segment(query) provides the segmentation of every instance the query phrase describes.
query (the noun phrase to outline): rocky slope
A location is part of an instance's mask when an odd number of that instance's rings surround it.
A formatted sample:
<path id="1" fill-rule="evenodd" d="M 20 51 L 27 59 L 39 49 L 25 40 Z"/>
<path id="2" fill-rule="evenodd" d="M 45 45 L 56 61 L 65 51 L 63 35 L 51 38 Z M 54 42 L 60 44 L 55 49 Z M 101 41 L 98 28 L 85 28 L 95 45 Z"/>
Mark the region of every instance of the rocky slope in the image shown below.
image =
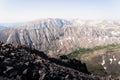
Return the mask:
<path id="1" fill-rule="evenodd" d="M 0 40 L 7 43 L 16 42 L 22 44 L 28 45 L 32 47 L 34 47 L 39 50 L 41 50 L 47 53 L 52 56 L 56 54 L 66 54 L 80 47 L 92 47 L 100 45 L 105 45 L 113 43 L 120 43 L 120 22 L 118 21 L 107 21 L 103 20 L 99 21 L 86 20 L 88 21 L 81 20 L 75 19 L 77 20 L 71 20 L 57 19 L 53 19 L 49 18 L 47 19 L 43 19 L 35 21 L 29 22 L 20 26 L 17 27 L 17 28 L 2 30 L 0 32 Z"/>
<path id="2" fill-rule="evenodd" d="M 51 58 L 46 55 L 42 52 L 38 51 L 34 49 L 29 48 L 28 46 L 16 44 L 15 43 L 11 44 L 5 44 L 2 42 L 0 42 L 0 80 L 99 80 L 99 78 L 94 76 L 88 75 L 89 73 L 86 68 L 85 64 L 84 64 L 77 60 L 73 59 L 69 59 L 65 56 L 61 56 L 59 59 Z"/>

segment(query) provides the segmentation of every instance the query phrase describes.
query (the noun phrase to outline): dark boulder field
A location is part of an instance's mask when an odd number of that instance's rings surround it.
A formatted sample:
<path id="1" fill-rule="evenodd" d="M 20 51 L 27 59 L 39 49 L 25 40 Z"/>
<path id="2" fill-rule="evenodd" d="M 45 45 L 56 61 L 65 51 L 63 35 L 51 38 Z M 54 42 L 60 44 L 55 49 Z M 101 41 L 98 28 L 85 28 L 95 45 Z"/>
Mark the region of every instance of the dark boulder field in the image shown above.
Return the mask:
<path id="1" fill-rule="evenodd" d="M 2 42 L 0 42 L 0 80 L 99 80 L 99 78 L 94 76 L 91 76 L 89 71 L 88 71 L 86 66 L 85 63 L 80 63 L 82 62 L 75 59 L 69 59 L 64 55 L 59 58 L 51 58 L 44 54 L 44 52 L 36 50 L 24 45 L 20 45 L 15 43 L 10 44 L 6 44 Z"/>

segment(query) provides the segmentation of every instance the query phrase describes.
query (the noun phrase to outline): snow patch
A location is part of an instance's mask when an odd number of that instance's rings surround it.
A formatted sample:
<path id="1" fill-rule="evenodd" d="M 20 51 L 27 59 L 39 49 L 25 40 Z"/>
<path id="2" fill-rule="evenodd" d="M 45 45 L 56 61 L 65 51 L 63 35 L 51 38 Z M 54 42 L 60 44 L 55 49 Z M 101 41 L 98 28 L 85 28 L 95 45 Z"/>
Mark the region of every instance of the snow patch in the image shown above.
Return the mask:
<path id="1" fill-rule="evenodd" d="M 9 42 L 12 36 L 12 34 L 10 34 L 7 40 L 7 42 Z"/>
<path id="2" fill-rule="evenodd" d="M 23 30 L 23 29 L 21 29 L 20 31 L 22 34 Z"/>
<path id="3" fill-rule="evenodd" d="M 119 66 L 120 65 L 120 61 L 118 61 Z"/>
<path id="4" fill-rule="evenodd" d="M 103 40 L 101 39 L 103 38 L 99 37 L 99 41 Z"/>
<path id="5" fill-rule="evenodd" d="M 105 63 L 105 60 L 103 55 L 102 60 L 101 66 L 102 65 L 106 64 Z"/>
<path id="6" fill-rule="evenodd" d="M 90 44 L 92 42 L 89 38 L 88 41 Z"/>
<path id="7" fill-rule="evenodd" d="M 108 68 L 106 67 L 102 67 L 106 70 Z"/>
<path id="8" fill-rule="evenodd" d="M 113 54 L 113 60 L 116 61 L 117 60 Z"/>
<path id="9" fill-rule="evenodd" d="M 112 58 L 111 58 L 109 59 L 110 63 L 111 65 L 113 60 Z"/>
<path id="10" fill-rule="evenodd" d="M 119 31 L 112 31 L 111 34 L 114 35 L 119 35 L 120 33 Z"/>

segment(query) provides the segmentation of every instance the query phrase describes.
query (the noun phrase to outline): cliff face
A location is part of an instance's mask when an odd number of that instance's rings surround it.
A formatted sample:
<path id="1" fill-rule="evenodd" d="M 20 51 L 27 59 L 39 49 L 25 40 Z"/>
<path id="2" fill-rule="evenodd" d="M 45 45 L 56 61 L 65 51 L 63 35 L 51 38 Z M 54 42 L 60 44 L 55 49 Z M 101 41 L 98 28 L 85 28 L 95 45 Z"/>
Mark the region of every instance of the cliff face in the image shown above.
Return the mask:
<path id="1" fill-rule="evenodd" d="M 98 80 L 100 79 L 94 76 L 88 75 L 89 73 L 86 68 L 85 64 L 84 64 L 77 60 L 73 59 L 69 59 L 65 56 L 60 56 L 62 57 L 58 59 L 52 58 L 49 57 L 42 52 L 34 49 L 29 48 L 28 46 L 16 44 L 15 43 L 11 44 L 5 44 L 1 42 L 0 43 L 0 80 Z"/>
<path id="2" fill-rule="evenodd" d="M 42 20 L 39 20 L 28 23 L 25 24 L 17 27 L 17 28 L 2 30 L 0 32 L 0 40 L 8 43 L 15 42 L 22 44 L 29 45 L 45 52 L 52 56 L 58 53 L 59 54 L 63 54 L 68 53 L 80 47 L 92 47 L 100 45 L 105 45 L 113 43 L 120 43 L 120 22 L 118 21 L 91 21 L 73 20 L 72 20 L 54 19 L 46 19 Z"/>

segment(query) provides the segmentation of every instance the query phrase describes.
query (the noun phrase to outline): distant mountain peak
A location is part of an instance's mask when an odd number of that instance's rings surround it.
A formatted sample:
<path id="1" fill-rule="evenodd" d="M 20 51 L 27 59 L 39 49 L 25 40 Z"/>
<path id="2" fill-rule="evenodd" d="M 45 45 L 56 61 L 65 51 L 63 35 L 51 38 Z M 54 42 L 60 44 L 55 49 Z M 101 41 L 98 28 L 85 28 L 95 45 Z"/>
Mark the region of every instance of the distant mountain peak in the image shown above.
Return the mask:
<path id="1" fill-rule="evenodd" d="M 42 19 L 29 22 L 26 23 L 19 26 L 14 29 L 9 29 L 0 31 L 0 40 L 1 40 L 8 43 L 11 42 L 15 42 L 28 45 L 33 46 L 37 49 L 44 51 L 45 51 L 50 54 L 48 55 L 54 54 L 58 54 L 56 53 L 62 54 L 70 52 L 80 47 L 85 47 L 85 48 L 97 46 L 101 45 L 105 45 L 113 43 L 120 43 L 120 23 L 119 21 L 113 22 L 115 21 L 109 21 L 97 20 L 99 21 L 91 20 L 82 20 L 78 19 L 68 20 L 56 18 L 48 18 L 46 19 Z"/>
<path id="2" fill-rule="evenodd" d="M 34 27 L 34 28 L 47 27 L 62 27 L 66 25 L 72 25 L 73 24 L 72 21 L 63 19 L 55 18 L 44 18 L 46 19 L 42 19 L 31 21 L 21 25 L 19 28 L 23 28 L 24 25 L 24 28 L 29 28 L 30 29 Z"/>

